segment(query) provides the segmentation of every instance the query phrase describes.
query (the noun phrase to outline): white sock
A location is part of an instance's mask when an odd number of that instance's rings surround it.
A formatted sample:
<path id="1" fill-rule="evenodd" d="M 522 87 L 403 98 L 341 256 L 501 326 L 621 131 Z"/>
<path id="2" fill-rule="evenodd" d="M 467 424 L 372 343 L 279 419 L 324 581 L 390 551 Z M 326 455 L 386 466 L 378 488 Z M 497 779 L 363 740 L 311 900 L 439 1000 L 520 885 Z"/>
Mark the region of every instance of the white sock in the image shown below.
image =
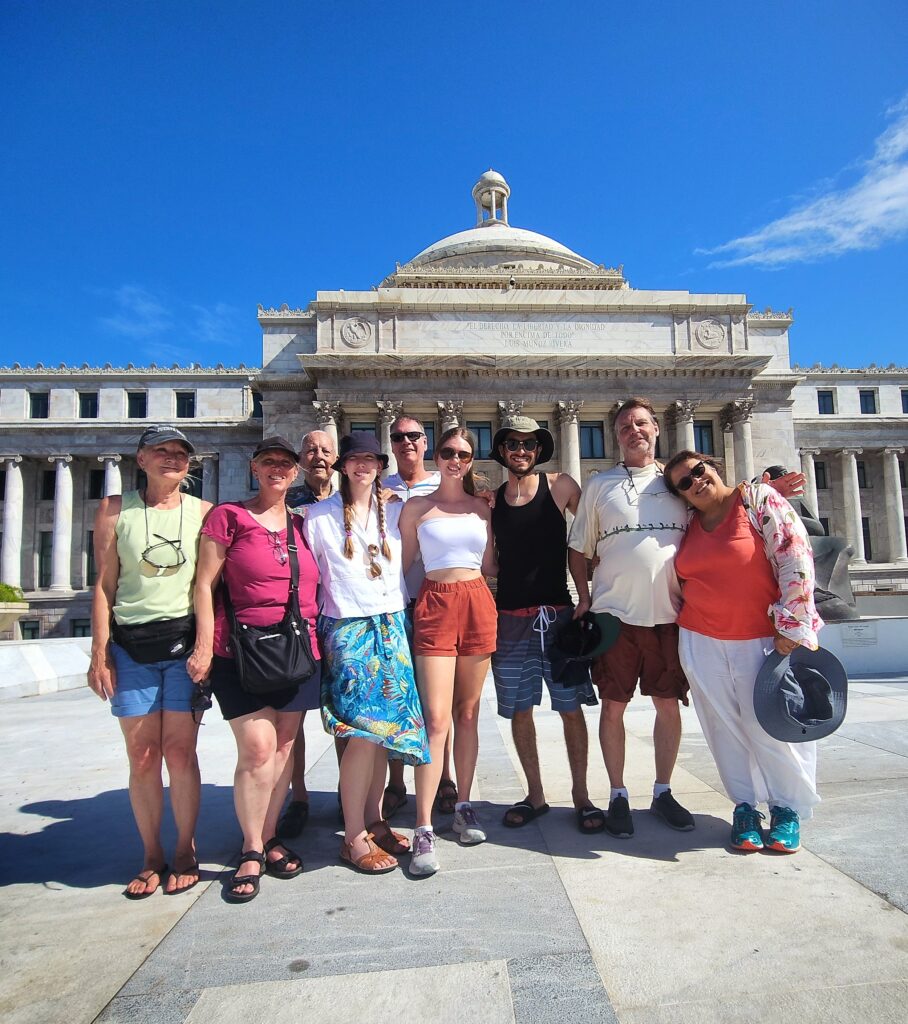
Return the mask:
<path id="1" fill-rule="evenodd" d="M 470 806 L 470 801 L 460 801 L 455 804 L 455 812 L 461 812 L 465 808 Z"/>
<path id="2" fill-rule="evenodd" d="M 629 799 L 628 789 L 621 787 L 619 788 L 611 788 L 610 797 L 610 803 L 618 797 L 624 797 L 625 799 Z"/>
<path id="3" fill-rule="evenodd" d="M 426 825 L 419 825 L 415 827 L 415 832 L 432 832 L 433 830 L 431 823 Z"/>
<path id="4" fill-rule="evenodd" d="M 654 798 L 657 798 L 666 792 L 670 792 L 670 784 L 663 784 L 656 782 L 653 787 L 653 794 Z"/>

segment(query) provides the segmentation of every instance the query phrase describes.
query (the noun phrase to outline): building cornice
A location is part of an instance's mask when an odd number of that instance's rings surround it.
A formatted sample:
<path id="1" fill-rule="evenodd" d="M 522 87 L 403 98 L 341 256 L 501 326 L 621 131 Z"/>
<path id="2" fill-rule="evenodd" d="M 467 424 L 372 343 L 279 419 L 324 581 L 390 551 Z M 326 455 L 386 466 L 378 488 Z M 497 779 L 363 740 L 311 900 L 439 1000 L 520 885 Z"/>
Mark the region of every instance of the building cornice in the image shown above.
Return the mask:
<path id="1" fill-rule="evenodd" d="M 169 367 L 161 367 L 153 363 L 146 366 L 135 366 L 131 363 L 123 367 L 116 367 L 109 363 L 99 366 L 90 366 L 86 362 L 78 367 L 61 364 L 55 367 L 47 367 L 40 363 L 30 366 L 21 366 L 18 362 L 8 366 L 0 366 L 0 376 L 43 379 L 49 377 L 122 377 L 133 379 L 140 375 L 158 378 L 180 379 L 193 378 L 216 378 L 231 377 L 252 379 L 261 369 L 257 367 L 248 367 L 243 364 L 233 367 L 225 367 L 222 363 L 212 367 L 203 367 L 197 363 L 184 367 L 174 364 Z"/>
<path id="2" fill-rule="evenodd" d="M 802 373 L 805 378 L 816 377 L 854 376 L 903 377 L 908 373 L 908 367 L 901 367 L 891 363 L 884 368 L 873 363 L 866 367 L 856 368 L 840 367 L 836 364 L 826 367 L 817 363 L 810 367 L 802 367 L 796 363 L 792 367 L 792 371 Z"/>

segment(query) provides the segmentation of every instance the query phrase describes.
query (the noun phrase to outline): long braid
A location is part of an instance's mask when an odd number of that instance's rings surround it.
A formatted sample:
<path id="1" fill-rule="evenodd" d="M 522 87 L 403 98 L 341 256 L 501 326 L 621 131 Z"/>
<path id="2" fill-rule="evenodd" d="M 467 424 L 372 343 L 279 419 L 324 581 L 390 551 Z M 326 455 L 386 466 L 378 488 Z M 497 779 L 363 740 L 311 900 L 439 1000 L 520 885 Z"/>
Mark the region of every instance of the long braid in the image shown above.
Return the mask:
<path id="1" fill-rule="evenodd" d="M 382 498 L 382 485 L 377 475 L 374 484 L 378 523 L 381 542 L 381 551 L 386 560 L 390 562 L 392 557 L 387 538 L 386 523 L 386 512 L 384 502 Z"/>
<path id="2" fill-rule="evenodd" d="M 352 535 L 354 519 L 354 512 L 350 493 L 348 480 L 345 475 L 341 474 L 341 484 L 340 488 L 343 504 L 343 514 L 345 534 L 345 539 L 343 551 L 346 558 L 352 560 L 354 556 L 354 549 Z"/>

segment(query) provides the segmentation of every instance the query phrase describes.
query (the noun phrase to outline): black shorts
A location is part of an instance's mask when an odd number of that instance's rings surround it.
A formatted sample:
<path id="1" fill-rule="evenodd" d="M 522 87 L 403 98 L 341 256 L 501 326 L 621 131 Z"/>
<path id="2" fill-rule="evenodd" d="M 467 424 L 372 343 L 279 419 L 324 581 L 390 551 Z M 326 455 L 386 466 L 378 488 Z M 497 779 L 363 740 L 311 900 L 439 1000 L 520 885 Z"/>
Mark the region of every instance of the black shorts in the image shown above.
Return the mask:
<path id="1" fill-rule="evenodd" d="M 320 708 L 320 661 L 316 661 L 316 672 L 298 688 L 279 690 L 272 693 L 256 695 L 247 693 L 241 688 L 234 659 L 214 655 L 210 676 L 212 692 L 217 701 L 223 718 L 228 721 L 269 708 L 284 712 L 299 712 Z"/>

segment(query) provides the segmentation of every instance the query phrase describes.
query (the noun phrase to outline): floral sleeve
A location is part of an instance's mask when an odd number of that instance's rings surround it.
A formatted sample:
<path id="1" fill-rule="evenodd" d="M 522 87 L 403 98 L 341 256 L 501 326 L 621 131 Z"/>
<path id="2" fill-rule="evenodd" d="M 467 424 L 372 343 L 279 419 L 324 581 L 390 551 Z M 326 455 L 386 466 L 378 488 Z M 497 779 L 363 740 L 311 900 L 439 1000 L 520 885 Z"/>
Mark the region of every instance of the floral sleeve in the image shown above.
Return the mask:
<path id="1" fill-rule="evenodd" d="M 823 624 L 816 611 L 813 594 L 815 581 L 813 556 L 809 538 L 798 515 L 786 499 L 771 487 L 761 484 L 746 484 L 741 484 L 744 501 L 751 521 L 763 538 L 767 557 L 772 565 L 781 591 L 780 601 L 769 608 L 776 629 L 780 634 L 813 650 L 818 648 L 817 633 Z"/>

